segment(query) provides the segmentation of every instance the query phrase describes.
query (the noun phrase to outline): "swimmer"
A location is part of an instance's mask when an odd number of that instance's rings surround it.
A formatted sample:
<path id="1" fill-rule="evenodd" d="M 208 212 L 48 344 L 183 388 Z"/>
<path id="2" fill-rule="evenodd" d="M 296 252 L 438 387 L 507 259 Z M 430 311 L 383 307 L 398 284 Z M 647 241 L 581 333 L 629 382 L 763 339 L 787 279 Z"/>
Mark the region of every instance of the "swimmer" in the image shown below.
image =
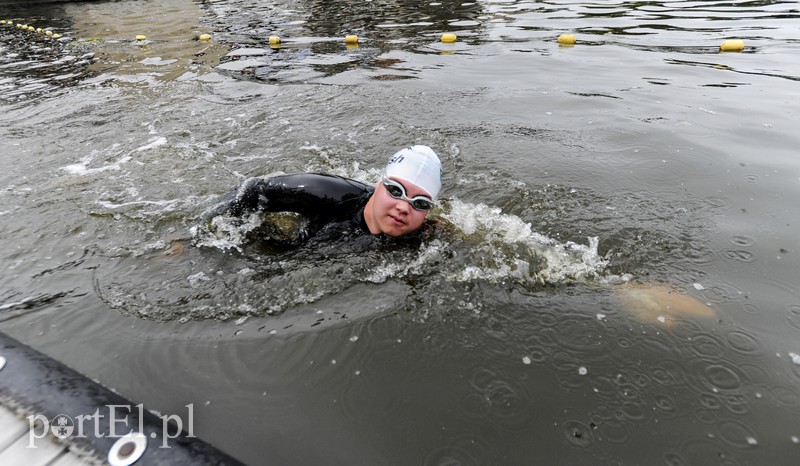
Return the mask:
<path id="1" fill-rule="evenodd" d="M 299 238 L 302 242 L 324 230 L 338 235 L 345 233 L 366 234 L 375 236 L 404 237 L 419 235 L 427 229 L 426 217 L 434 206 L 441 187 L 441 163 L 435 152 L 428 146 L 415 145 L 398 150 L 389 160 L 381 179 L 374 187 L 357 181 L 333 175 L 314 173 L 284 175 L 267 178 L 250 178 L 224 197 L 203 216 L 209 221 L 220 215 L 240 216 L 255 212 L 294 212 L 302 215 L 309 222 Z"/>

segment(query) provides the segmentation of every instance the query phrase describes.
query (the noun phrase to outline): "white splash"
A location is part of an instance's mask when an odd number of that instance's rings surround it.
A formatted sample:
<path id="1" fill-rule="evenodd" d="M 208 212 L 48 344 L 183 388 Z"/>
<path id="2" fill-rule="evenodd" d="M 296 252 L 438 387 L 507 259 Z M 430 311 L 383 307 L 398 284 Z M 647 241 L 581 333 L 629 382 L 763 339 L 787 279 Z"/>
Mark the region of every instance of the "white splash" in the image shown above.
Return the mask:
<path id="1" fill-rule="evenodd" d="M 189 229 L 196 246 L 217 248 L 224 251 L 231 249 L 241 250 L 240 246 L 245 242 L 246 235 L 261 224 L 261 218 L 256 212 L 245 218 L 218 216 L 214 217 L 208 225 L 204 225 L 194 226 Z"/>
<path id="2" fill-rule="evenodd" d="M 83 176 L 99 173 L 110 170 L 120 170 L 122 164 L 129 162 L 132 158 L 129 156 L 124 156 L 114 162 L 95 168 L 88 168 L 88 165 L 93 161 L 94 157 L 90 155 L 90 156 L 83 157 L 79 163 L 68 165 L 60 168 L 62 170 L 74 175 Z"/>
<path id="3" fill-rule="evenodd" d="M 382 283 L 391 277 L 395 277 L 422 274 L 425 270 L 426 264 L 433 263 L 441 259 L 442 252 L 445 248 L 445 244 L 439 240 L 435 240 L 424 247 L 420 248 L 418 255 L 413 259 L 409 261 L 390 261 L 374 268 L 369 275 L 364 277 L 364 281 L 375 283 Z"/>
<path id="4" fill-rule="evenodd" d="M 205 282 L 211 279 L 203 272 L 199 272 L 189 276 L 188 275 L 187 280 L 192 287 L 197 287 L 201 282 Z"/>
<path id="5" fill-rule="evenodd" d="M 311 163 L 306 166 L 306 171 L 311 172 L 322 172 L 340 176 L 362 182 L 371 185 L 375 183 L 380 179 L 381 173 L 381 169 L 377 168 L 362 169 L 358 161 L 349 161 L 345 158 L 336 156 L 318 145 L 305 143 L 300 149 L 315 153 L 320 160 Z"/>
<path id="6" fill-rule="evenodd" d="M 476 241 L 475 256 L 483 259 L 483 264 L 471 264 L 452 277 L 458 281 L 468 281 L 476 279 L 503 280 L 508 279 L 542 283 L 556 283 L 568 280 L 579 280 L 596 275 L 606 267 L 608 261 L 598 254 L 598 237 L 588 237 L 588 246 L 570 242 L 562 243 L 534 231 L 531 224 L 514 215 L 505 214 L 498 208 L 480 204 L 469 204 L 455 199 L 450 202 L 450 210 L 441 216 L 449 221 L 467 236 L 466 242 Z"/>
<path id="7" fill-rule="evenodd" d="M 131 161 L 135 153 L 145 151 L 162 146 L 167 144 L 167 139 L 162 136 L 150 138 L 146 144 L 130 151 L 127 154 L 120 157 L 115 161 L 107 163 L 99 167 L 89 168 L 90 164 L 99 156 L 99 151 L 94 151 L 89 155 L 82 157 L 78 163 L 67 165 L 59 169 L 74 175 L 85 176 L 112 170 L 116 171 L 120 170 L 122 165 Z M 116 143 L 108 148 L 108 152 L 116 152 L 119 148 L 121 144 Z"/>
<path id="8" fill-rule="evenodd" d="M 136 152 L 140 152 L 148 150 L 167 144 L 167 139 L 162 136 L 150 138 L 147 144 L 139 147 L 134 150 Z"/>

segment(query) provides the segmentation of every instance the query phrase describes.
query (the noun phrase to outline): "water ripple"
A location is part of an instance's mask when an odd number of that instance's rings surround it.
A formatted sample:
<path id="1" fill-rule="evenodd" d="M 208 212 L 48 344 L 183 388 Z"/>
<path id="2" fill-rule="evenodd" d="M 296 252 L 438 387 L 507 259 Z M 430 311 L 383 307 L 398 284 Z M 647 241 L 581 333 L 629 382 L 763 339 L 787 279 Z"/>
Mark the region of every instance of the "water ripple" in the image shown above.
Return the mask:
<path id="1" fill-rule="evenodd" d="M 660 411 L 667 413 L 674 413 L 676 409 L 677 404 L 673 398 L 668 395 L 664 394 L 657 394 L 654 398 L 655 405 Z"/>
<path id="2" fill-rule="evenodd" d="M 735 262 L 751 262 L 755 261 L 757 256 L 753 253 L 745 250 L 736 250 L 729 249 L 721 251 L 721 255 L 724 259 Z"/>
<path id="3" fill-rule="evenodd" d="M 741 385 L 741 380 L 739 376 L 733 369 L 721 364 L 715 364 L 707 367 L 704 374 L 708 382 L 715 388 L 722 390 L 737 390 Z"/>
<path id="4" fill-rule="evenodd" d="M 73 85 L 90 76 L 89 66 L 93 63 L 93 53 L 79 53 L 75 56 L 65 43 L 46 36 L 3 25 L 0 28 L 0 79 L 0 95 L 0 102 L 32 101 L 41 96 L 52 94 L 65 87 Z"/>
<path id="5" fill-rule="evenodd" d="M 588 425 L 582 421 L 578 420 L 569 420 L 562 423 L 562 429 L 565 439 L 571 444 L 580 447 L 585 448 L 589 446 L 594 442 L 595 438 L 594 430 Z"/>
<path id="6" fill-rule="evenodd" d="M 530 420 L 534 414 L 534 399 L 527 391 L 524 384 L 504 376 L 499 372 L 483 367 L 477 367 L 472 372 L 469 381 L 472 392 L 462 399 L 462 408 L 465 415 L 472 417 L 476 416 L 502 430 L 512 432 L 521 432 L 530 428 Z"/>
<path id="7" fill-rule="evenodd" d="M 478 466 L 489 464 L 491 460 L 490 450 L 485 440 L 479 437 L 466 435 L 458 437 L 443 445 L 424 453 L 421 464 L 427 466 Z"/>
<path id="8" fill-rule="evenodd" d="M 786 312 L 786 319 L 791 326 L 796 329 L 800 331 L 800 305 L 791 305 Z"/>
<path id="9" fill-rule="evenodd" d="M 719 360 L 725 353 L 725 347 L 722 341 L 718 336 L 708 333 L 702 333 L 692 337 L 691 342 L 691 347 L 694 354 L 700 358 L 705 358 L 713 360 Z"/>
<path id="10" fill-rule="evenodd" d="M 744 330 L 733 330 L 728 333 L 726 337 L 729 346 L 740 353 L 747 354 L 758 354 L 762 349 L 762 345 L 756 338 L 748 333 Z"/>
<path id="11" fill-rule="evenodd" d="M 690 463 L 682 456 L 679 453 L 670 451 L 663 454 L 662 458 L 666 466 L 688 466 Z"/>
<path id="12" fill-rule="evenodd" d="M 737 235 L 730 238 L 730 242 L 735 245 L 741 247 L 748 247 L 756 245 L 756 240 L 750 237 L 746 236 Z"/>
<path id="13" fill-rule="evenodd" d="M 747 425 L 740 421 L 733 420 L 731 421 L 726 421 L 720 424 L 717 429 L 720 437 L 728 444 L 739 448 L 754 448 L 758 443 L 756 435 Z"/>
<path id="14" fill-rule="evenodd" d="M 672 387 L 683 384 L 683 377 L 684 371 L 679 361 L 667 359 L 660 361 L 651 368 L 650 370 L 653 381 L 654 380 L 659 384 L 666 387 Z"/>

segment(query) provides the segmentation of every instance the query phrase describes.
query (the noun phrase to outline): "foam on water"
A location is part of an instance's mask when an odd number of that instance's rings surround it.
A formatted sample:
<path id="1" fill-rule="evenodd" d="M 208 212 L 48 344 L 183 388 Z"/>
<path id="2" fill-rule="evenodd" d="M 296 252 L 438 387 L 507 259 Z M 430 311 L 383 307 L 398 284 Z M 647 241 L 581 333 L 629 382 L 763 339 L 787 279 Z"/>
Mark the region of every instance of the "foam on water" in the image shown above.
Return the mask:
<path id="1" fill-rule="evenodd" d="M 245 241 L 248 234 L 259 226 L 262 222 L 262 216 L 256 213 L 254 213 L 244 218 L 240 218 L 225 216 L 214 216 L 208 225 L 197 225 L 190 228 L 190 233 L 195 245 L 201 247 L 208 247 L 226 251 L 233 249 L 242 252 L 241 248 Z"/>
<path id="2" fill-rule="evenodd" d="M 119 171 L 123 165 L 133 160 L 133 156 L 138 153 L 148 151 L 168 144 L 167 137 L 159 136 L 149 138 L 147 143 L 129 151 L 114 161 L 103 160 L 106 164 L 96 167 L 90 167 L 96 159 L 101 158 L 106 155 L 96 150 L 89 155 L 82 157 L 78 163 L 68 165 L 61 167 L 61 170 L 74 175 L 85 176 L 103 172 L 110 170 Z M 112 156 L 119 151 L 121 144 L 115 143 L 102 152 L 107 152 Z"/>
<path id="3" fill-rule="evenodd" d="M 68 166 L 61 167 L 61 170 L 74 175 L 84 176 L 99 173 L 110 170 L 120 171 L 122 165 L 130 161 L 132 156 L 124 156 L 113 162 L 99 167 L 89 168 L 89 163 L 90 165 L 95 157 L 89 156 L 83 157 L 79 163 L 67 165 Z"/>
<path id="4" fill-rule="evenodd" d="M 162 136 L 154 137 L 149 140 L 148 143 L 135 149 L 135 152 L 140 152 L 152 149 L 167 144 L 167 139 Z M 151 135 L 153 130 L 151 128 Z"/>
<path id="5" fill-rule="evenodd" d="M 476 253 L 475 260 L 450 278 L 461 281 L 469 281 L 477 279 L 496 280 L 509 279 L 529 283 L 552 284 L 598 276 L 608 264 L 608 260 L 598 254 L 598 237 L 587 237 L 588 245 L 582 245 L 570 241 L 562 243 L 534 231 L 529 223 L 516 216 L 502 213 L 500 209 L 482 204 L 471 204 L 455 199 L 450 202 L 442 217 L 450 222 L 469 238 L 477 242 L 471 250 Z"/>
<path id="6" fill-rule="evenodd" d="M 420 248 L 416 256 L 405 262 L 386 262 L 372 269 L 369 274 L 364 277 L 364 281 L 376 283 L 382 283 L 391 278 L 404 277 L 423 274 L 429 267 L 425 267 L 438 262 L 443 255 L 446 248 L 445 242 L 438 240 L 434 240 L 424 247 Z"/>

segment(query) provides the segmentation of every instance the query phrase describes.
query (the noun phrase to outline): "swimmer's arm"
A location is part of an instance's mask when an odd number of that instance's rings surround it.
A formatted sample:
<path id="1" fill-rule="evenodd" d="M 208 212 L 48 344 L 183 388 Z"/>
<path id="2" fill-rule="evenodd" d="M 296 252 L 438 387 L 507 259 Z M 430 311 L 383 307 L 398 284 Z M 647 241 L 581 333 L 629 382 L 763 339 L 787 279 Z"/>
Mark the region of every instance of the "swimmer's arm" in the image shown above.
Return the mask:
<path id="1" fill-rule="evenodd" d="M 336 204 L 349 196 L 359 195 L 366 189 L 364 185 L 333 176 L 309 173 L 309 174 L 286 175 L 269 178 L 250 178 L 225 196 L 204 215 L 209 219 L 219 215 L 241 216 L 253 212 L 295 212 L 313 217 L 329 214 Z"/>

